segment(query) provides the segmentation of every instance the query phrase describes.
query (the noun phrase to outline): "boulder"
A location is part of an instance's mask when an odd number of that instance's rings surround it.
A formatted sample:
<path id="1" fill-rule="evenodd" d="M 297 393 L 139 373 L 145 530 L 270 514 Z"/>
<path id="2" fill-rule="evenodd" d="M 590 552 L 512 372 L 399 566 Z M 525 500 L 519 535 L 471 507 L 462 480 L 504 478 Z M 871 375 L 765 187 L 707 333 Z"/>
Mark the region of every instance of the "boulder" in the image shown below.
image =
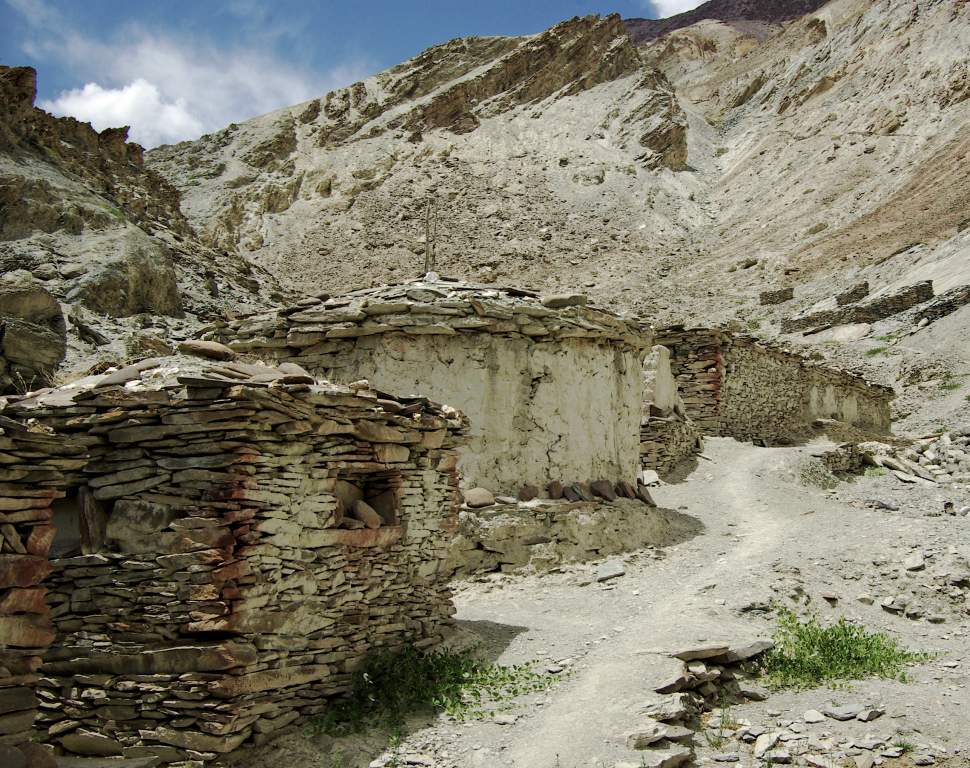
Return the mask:
<path id="1" fill-rule="evenodd" d="M 493 505 L 495 501 L 493 494 L 485 488 L 479 488 L 470 489 L 464 493 L 465 504 L 473 508 L 478 508 Z"/>

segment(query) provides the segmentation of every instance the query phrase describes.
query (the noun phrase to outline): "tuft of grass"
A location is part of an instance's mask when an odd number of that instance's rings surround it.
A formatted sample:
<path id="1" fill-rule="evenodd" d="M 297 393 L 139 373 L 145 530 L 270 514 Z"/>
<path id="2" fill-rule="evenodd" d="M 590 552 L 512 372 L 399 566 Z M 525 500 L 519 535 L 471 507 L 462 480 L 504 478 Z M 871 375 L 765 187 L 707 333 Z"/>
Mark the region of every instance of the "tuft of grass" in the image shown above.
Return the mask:
<path id="1" fill-rule="evenodd" d="M 887 475 L 888 473 L 886 469 L 882 467 L 867 465 L 863 471 L 864 476 L 869 477 L 878 477 Z"/>
<path id="2" fill-rule="evenodd" d="M 772 635 L 775 645 L 763 655 L 768 684 L 772 687 L 806 688 L 838 680 L 861 679 L 876 676 L 906 681 L 903 664 L 935 658 L 935 654 L 913 652 L 885 633 L 869 633 L 864 628 L 850 623 L 843 617 L 828 627 L 823 626 L 816 615 L 804 622 L 789 609 L 779 608 L 779 626 Z"/>
<path id="3" fill-rule="evenodd" d="M 878 347 L 866 350 L 864 354 L 868 357 L 873 357 L 886 351 L 889 348 L 884 346 L 882 347 Z"/>
<path id="4" fill-rule="evenodd" d="M 522 694 L 540 692 L 550 687 L 557 680 L 553 675 L 534 672 L 531 662 L 510 666 L 483 662 L 476 657 L 478 646 L 458 651 L 450 649 L 420 651 L 409 641 L 398 647 L 371 645 L 371 653 L 366 665 L 353 674 L 351 697 L 337 703 L 315 722 L 309 732 L 339 736 L 363 731 L 370 726 L 381 728 L 400 728 L 409 714 L 426 709 L 443 709 L 458 720 L 491 716 L 497 711 L 512 709 L 508 702 Z M 565 671 L 557 677 L 568 677 L 570 673 Z"/>
<path id="5" fill-rule="evenodd" d="M 721 707 L 719 720 L 716 729 L 712 731 L 704 730 L 704 736 L 709 746 L 715 749 L 720 749 L 738 727 L 736 722 L 731 715 L 726 698 L 722 691 L 721 700 Z"/>
<path id="6" fill-rule="evenodd" d="M 940 389 L 945 390 L 954 390 L 958 389 L 962 387 L 962 382 L 948 382 L 940 385 Z"/>
<path id="7" fill-rule="evenodd" d="M 902 750 L 904 754 L 908 753 L 916 749 L 913 743 L 909 742 L 904 739 L 898 739 L 893 741 L 891 746 L 898 748 Z"/>

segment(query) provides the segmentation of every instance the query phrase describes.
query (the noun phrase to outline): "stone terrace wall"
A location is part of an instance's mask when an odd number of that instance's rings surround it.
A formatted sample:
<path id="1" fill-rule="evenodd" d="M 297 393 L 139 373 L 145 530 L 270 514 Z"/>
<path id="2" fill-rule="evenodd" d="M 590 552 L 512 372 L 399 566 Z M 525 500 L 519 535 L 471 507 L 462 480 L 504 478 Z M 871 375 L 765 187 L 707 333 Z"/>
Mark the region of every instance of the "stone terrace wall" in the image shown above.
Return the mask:
<path id="1" fill-rule="evenodd" d="M 64 553 L 46 582 L 55 638 L 45 659 L 38 720 L 46 739 L 68 754 L 160 756 L 163 762 L 209 759 L 246 743 L 261 743 L 283 728 L 322 711 L 328 697 L 347 691 L 352 670 L 367 654 L 369 638 L 397 640 L 412 632 L 421 647 L 440 641 L 452 624 L 445 550 L 457 513 L 456 447 L 464 442 L 468 421 L 459 413 L 424 400 L 400 401 L 369 391 L 305 383 L 308 376 L 226 363 L 207 372 L 165 381 L 155 388 L 137 384 L 78 391 L 60 390 L 9 406 L 4 413 L 19 420 L 31 418 L 57 432 L 59 444 L 70 453 L 84 452 L 45 475 L 50 488 L 66 492 L 81 525 L 80 554 Z M 70 522 L 70 509 L 55 508 L 55 521 Z M 23 462 L 32 454 L 22 449 L 11 455 Z M 370 514 L 358 503 L 364 498 L 373 509 Z"/>
<path id="2" fill-rule="evenodd" d="M 891 421 L 889 404 L 895 395 L 891 388 L 870 384 L 861 377 L 814 363 L 783 349 L 758 343 L 752 338 L 735 336 L 729 332 L 698 328 L 674 328 L 657 331 L 657 341 L 671 349 L 671 367 L 677 379 L 688 414 L 704 434 L 730 436 L 740 440 L 810 437 L 812 423 L 819 418 L 834 419 L 868 433 L 888 434 Z"/>
<path id="3" fill-rule="evenodd" d="M 633 479 L 636 475 L 643 386 L 640 363 L 650 346 L 650 330 L 641 330 L 637 320 L 585 306 L 585 296 L 538 297 L 525 291 L 492 289 L 440 280 L 371 289 L 332 299 L 306 299 L 287 311 L 248 318 L 209 331 L 207 337 L 266 360 L 295 362 L 315 374 L 344 382 L 364 378 L 380 389 L 401 392 L 417 391 L 465 410 L 476 427 L 462 461 L 462 483 L 513 493 L 524 485 L 543 487 L 562 477 Z"/>
<path id="4" fill-rule="evenodd" d="M 934 294 L 932 281 L 923 281 L 912 285 L 906 286 L 892 294 L 876 297 L 867 302 L 850 304 L 833 309 L 781 320 L 781 331 L 785 334 L 820 326 L 862 323 L 872 323 L 895 315 L 933 298 Z"/>

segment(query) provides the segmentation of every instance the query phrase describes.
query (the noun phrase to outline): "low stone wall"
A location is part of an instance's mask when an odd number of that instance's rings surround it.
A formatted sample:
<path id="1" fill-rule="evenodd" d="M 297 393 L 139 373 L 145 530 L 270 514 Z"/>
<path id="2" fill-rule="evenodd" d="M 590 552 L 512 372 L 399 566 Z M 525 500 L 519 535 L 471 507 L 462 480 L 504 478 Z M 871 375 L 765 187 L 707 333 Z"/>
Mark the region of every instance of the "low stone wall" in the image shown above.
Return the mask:
<path id="1" fill-rule="evenodd" d="M 794 299 L 794 291 L 793 287 L 787 287 L 776 290 L 760 292 L 759 299 L 761 305 L 776 305 Z"/>
<path id="2" fill-rule="evenodd" d="M 384 393 L 318 383 L 300 373 L 226 363 L 198 374 L 181 374 L 152 385 L 116 386 L 126 375 L 112 374 L 95 389 L 58 390 L 6 407 L 6 416 L 48 426 L 70 460 L 58 458 L 46 481 L 67 497 L 53 508 L 55 526 L 63 529 L 53 541 L 53 573 L 45 583 L 54 633 L 39 688 L 41 737 L 66 754 L 137 757 L 157 755 L 165 762 L 211 759 L 247 743 L 258 743 L 324 709 L 328 697 L 347 691 L 352 670 L 365 658 L 370 643 L 412 636 L 419 648 L 441 641 L 453 620 L 445 555 L 457 511 L 457 446 L 463 444 L 469 423 L 461 413 L 420 398 L 398 400 Z M 31 462 L 31 454 L 21 449 L 13 461 Z M 0 644 L 11 645 L 3 629 Z"/>
<path id="3" fill-rule="evenodd" d="M 904 287 L 892 294 L 875 298 L 865 303 L 851 304 L 834 309 L 783 319 L 781 323 L 781 333 L 791 333 L 819 326 L 824 326 L 861 323 L 871 323 L 887 318 L 930 300 L 934 295 L 932 281 L 928 280 Z"/>
<path id="4" fill-rule="evenodd" d="M 812 423 L 820 418 L 833 419 L 870 434 L 887 434 L 891 425 L 890 403 L 895 395 L 892 389 L 866 382 L 862 377 L 815 363 L 781 348 L 762 344 L 751 338 L 711 329 L 679 327 L 657 331 L 657 341 L 671 349 L 671 365 L 687 412 L 702 434 L 728 436 L 741 440 L 764 439 L 799 439 L 812 436 Z"/>
<path id="5" fill-rule="evenodd" d="M 643 395 L 641 364 L 651 344 L 649 328 L 641 329 L 637 320 L 586 305 L 586 298 L 579 295 L 540 297 L 527 291 L 490 288 L 430 278 L 426 281 L 362 290 L 337 298 L 309 298 L 284 311 L 242 319 L 207 332 L 213 341 L 225 342 L 234 352 L 255 354 L 267 361 L 292 361 L 321 377 L 348 382 L 364 378 L 381 391 L 418 392 L 468 412 L 475 427 L 461 466 L 462 483 L 512 494 L 524 485 L 543 487 L 562 477 L 604 477 L 634 481 Z"/>
<path id="6" fill-rule="evenodd" d="M 658 416 L 645 417 L 641 429 L 640 460 L 642 467 L 647 470 L 653 470 L 663 475 L 669 472 L 681 462 L 700 452 L 700 432 L 692 421 L 672 415 L 666 417 Z"/>
<path id="7" fill-rule="evenodd" d="M 870 289 L 868 281 L 864 281 L 845 292 L 836 296 L 836 304 L 841 307 L 857 303 L 869 295 Z"/>
<path id="8" fill-rule="evenodd" d="M 460 578 L 477 572 L 501 570 L 507 572 L 530 566 L 540 572 L 571 562 L 582 562 L 643 548 L 661 542 L 667 530 L 667 523 L 659 510 L 640 501 L 619 498 L 614 501 L 580 502 L 573 503 L 540 501 L 490 507 L 486 509 L 464 509 L 459 513 L 456 534 L 451 544 L 448 564 Z"/>
<path id="9" fill-rule="evenodd" d="M 812 455 L 820 459 L 829 472 L 846 472 L 855 471 L 861 468 L 865 462 L 862 452 L 859 448 L 857 443 L 843 443 L 833 450 L 815 452 Z"/>
<path id="10" fill-rule="evenodd" d="M 951 289 L 936 297 L 918 310 L 917 321 L 926 319 L 932 322 L 952 313 L 964 306 L 970 304 L 970 284 Z"/>

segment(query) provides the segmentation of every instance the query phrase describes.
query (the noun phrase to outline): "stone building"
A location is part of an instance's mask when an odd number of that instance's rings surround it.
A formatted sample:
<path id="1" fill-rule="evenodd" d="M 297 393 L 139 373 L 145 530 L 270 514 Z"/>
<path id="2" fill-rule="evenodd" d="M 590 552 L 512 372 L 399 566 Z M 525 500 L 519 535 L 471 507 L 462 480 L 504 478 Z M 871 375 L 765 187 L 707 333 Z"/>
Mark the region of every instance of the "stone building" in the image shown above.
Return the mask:
<path id="1" fill-rule="evenodd" d="M 873 435 L 889 435 L 891 422 L 890 404 L 896 393 L 891 388 L 867 382 L 863 377 L 817 363 L 786 350 L 722 330 L 676 326 L 656 331 L 656 341 L 670 350 L 672 372 L 687 413 L 703 435 L 731 436 L 739 440 L 768 439 L 799 439 L 812 435 L 811 424 L 819 419 L 833 420 L 861 432 Z"/>
<path id="2" fill-rule="evenodd" d="M 445 551 L 457 512 L 457 448 L 465 442 L 469 423 L 462 413 L 423 398 L 399 399 L 385 393 L 319 383 L 294 367 L 283 370 L 228 362 L 189 374 L 183 361 L 153 371 L 151 362 L 8 404 L 0 421 L 0 532 L 0 659 L 7 675 L 0 677 L 0 702 L 7 743 L 36 737 L 66 754 L 162 758 L 162 763 L 212 759 L 245 743 L 260 743 L 280 729 L 323 711 L 328 697 L 348 691 L 351 673 L 369 648 L 369 639 L 398 642 L 409 636 L 420 648 L 441 641 L 453 624 Z"/>
<path id="3" fill-rule="evenodd" d="M 470 444 L 461 461 L 462 483 L 511 493 L 528 484 L 543 488 L 551 481 L 569 479 L 633 480 L 636 476 L 643 387 L 641 363 L 651 346 L 650 329 L 641 329 L 638 321 L 587 305 L 585 296 L 540 297 L 528 291 L 490 288 L 439 279 L 361 290 L 336 298 L 309 298 L 286 310 L 247 318 L 212 328 L 206 338 L 226 344 L 238 353 L 252 353 L 267 361 L 291 361 L 320 376 L 348 382 L 364 378 L 378 389 L 400 392 L 419 392 L 467 411 L 474 426 Z"/>

